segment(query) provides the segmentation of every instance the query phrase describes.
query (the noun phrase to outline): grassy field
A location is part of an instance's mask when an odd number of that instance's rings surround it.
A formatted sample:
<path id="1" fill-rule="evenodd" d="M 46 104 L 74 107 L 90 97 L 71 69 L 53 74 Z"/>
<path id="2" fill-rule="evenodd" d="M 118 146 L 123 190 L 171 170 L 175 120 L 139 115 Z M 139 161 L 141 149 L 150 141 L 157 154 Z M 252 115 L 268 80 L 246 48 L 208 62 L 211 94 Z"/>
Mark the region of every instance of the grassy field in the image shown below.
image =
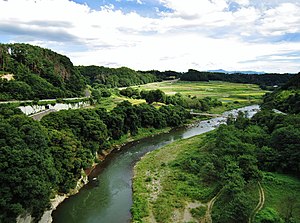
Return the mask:
<path id="1" fill-rule="evenodd" d="M 111 97 L 101 99 L 101 103 L 97 105 L 97 107 L 104 108 L 109 111 L 111 111 L 115 106 L 116 108 L 117 104 L 121 102 L 126 100 L 130 102 L 132 105 L 144 103 L 147 102 L 143 99 L 133 99 L 122 96 L 118 96 L 117 94 L 113 93 Z"/>
<path id="2" fill-rule="evenodd" d="M 133 87 L 142 90 L 150 90 L 159 89 L 163 91 L 169 95 L 173 95 L 179 93 L 186 95 L 196 96 L 200 98 L 209 97 L 216 98 L 226 103 L 235 101 L 240 102 L 247 102 L 252 101 L 255 103 L 260 100 L 267 91 L 260 89 L 258 85 L 223 82 L 219 81 L 201 82 L 174 81 L 173 81 L 166 81 L 162 82 L 151 83 L 144 85 L 137 86 Z"/>
<path id="3" fill-rule="evenodd" d="M 266 92 L 258 87 L 257 85 L 232 83 L 216 81 L 208 82 L 194 82 L 176 81 L 178 82 L 170 81 L 166 81 L 162 82 L 157 82 L 144 85 L 137 86 L 133 86 L 133 88 L 137 88 L 140 90 L 150 90 L 159 89 L 163 91 L 168 95 L 179 93 L 188 96 L 188 95 L 195 96 L 199 98 L 210 97 L 216 98 L 223 102 L 224 106 L 212 109 L 211 112 L 214 113 L 220 113 L 224 111 L 247 105 L 252 104 L 260 103 L 262 97 Z M 105 108 L 110 111 L 119 103 L 125 100 L 127 100 L 133 104 L 145 103 L 145 100 L 141 99 L 133 99 L 124 97 L 119 95 L 114 92 L 111 97 L 107 98 L 103 98 L 98 106 L 102 108 Z M 157 104 L 158 108 L 161 105 Z"/>

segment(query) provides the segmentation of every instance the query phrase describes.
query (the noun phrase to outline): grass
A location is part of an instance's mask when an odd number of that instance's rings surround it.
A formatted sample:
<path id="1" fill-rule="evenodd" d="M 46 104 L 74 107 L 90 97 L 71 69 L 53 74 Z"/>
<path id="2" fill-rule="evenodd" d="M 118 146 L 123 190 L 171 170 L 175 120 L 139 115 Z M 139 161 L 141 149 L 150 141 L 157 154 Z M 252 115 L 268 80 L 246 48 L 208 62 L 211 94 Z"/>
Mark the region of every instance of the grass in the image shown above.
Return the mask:
<path id="1" fill-rule="evenodd" d="M 100 108 L 104 108 L 108 111 L 111 111 L 113 108 L 117 106 L 117 104 L 121 102 L 126 100 L 133 104 L 133 105 L 138 104 L 144 103 L 147 102 L 143 99 L 133 99 L 122 96 L 119 96 L 115 94 L 112 94 L 110 97 L 106 98 L 102 98 L 100 103 L 96 106 Z"/>
<path id="2" fill-rule="evenodd" d="M 265 193 L 265 199 L 266 199 L 264 207 L 260 212 L 264 212 L 268 209 L 274 210 L 283 220 L 289 217 L 290 212 L 295 222 L 300 222 L 300 181 L 298 178 L 286 175 L 273 173 L 264 173 L 262 185 Z"/>
<path id="3" fill-rule="evenodd" d="M 137 86 L 133 87 L 142 90 L 150 90 L 159 89 L 163 91 L 168 95 L 173 95 L 177 93 L 180 93 L 187 96 L 189 95 L 196 96 L 200 98 L 209 97 L 220 99 L 223 103 L 236 102 L 247 102 L 252 101 L 252 103 L 258 103 L 262 97 L 267 91 L 260 89 L 258 85 L 250 84 L 233 83 L 217 81 L 203 82 L 199 82 L 177 81 L 178 82 L 170 81 L 163 81 L 165 82 L 151 83 L 144 85 Z"/>
<path id="4" fill-rule="evenodd" d="M 251 84 L 244 84 L 224 82 L 218 81 L 204 82 L 168 81 L 164 81 L 162 82 L 158 82 L 146 84 L 145 85 L 131 86 L 140 90 L 152 90 L 159 89 L 163 91 L 168 95 L 173 95 L 177 93 L 180 93 L 187 96 L 189 95 L 193 96 L 197 96 L 199 98 L 209 97 L 216 98 L 224 103 L 222 107 L 212 108 L 211 113 L 221 113 L 227 110 L 233 109 L 245 106 L 252 104 L 256 104 L 261 102 L 262 96 L 267 92 L 259 88 L 259 86 Z M 113 93 L 111 97 L 101 99 L 101 103 L 97 105 L 97 107 L 104 108 L 110 111 L 119 103 L 126 100 L 133 104 L 138 104 L 145 103 L 145 100 L 141 99 L 134 99 L 120 96 L 115 93 Z M 153 106 L 159 107 L 163 104 L 157 103 Z"/>
<path id="5" fill-rule="evenodd" d="M 136 165 L 134 170 L 135 174 L 133 184 L 133 205 L 132 209 L 133 217 L 133 222 L 152 222 L 153 218 L 158 222 L 174 222 L 179 221 L 183 217 L 183 213 L 186 205 L 189 202 L 195 201 L 195 197 L 199 198 L 198 202 L 207 201 L 207 199 L 212 197 L 215 190 L 215 185 L 208 186 L 203 184 L 193 175 L 176 168 L 173 162 L 182 156 L 192 152 L 199 151 L 200 147 L 204 144 L 204 135 L 200 135 L 189 139 L 181 140 L 177 141 L 158 150 L 152 152 L 143 157 L 141 161 Z M 198 210 L 194 210 L 194 216 L 200 216 L 202 211 Z"/>

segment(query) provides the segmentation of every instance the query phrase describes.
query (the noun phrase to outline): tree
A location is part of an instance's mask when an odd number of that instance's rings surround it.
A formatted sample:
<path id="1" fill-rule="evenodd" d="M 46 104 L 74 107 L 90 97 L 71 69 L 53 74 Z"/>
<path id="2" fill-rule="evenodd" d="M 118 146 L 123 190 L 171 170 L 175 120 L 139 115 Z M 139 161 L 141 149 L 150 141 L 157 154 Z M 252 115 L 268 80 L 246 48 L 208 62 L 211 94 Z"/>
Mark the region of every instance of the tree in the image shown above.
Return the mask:
<path id="1" fill-rule="evenodd" d="M 158 102 L 165 103 L 166 99 L 165 93 L 162 91 L 158 89 L 156 90 L 151 90 L 147 92 L 141 92 L 141 97 L 145 99 L 148 104 L 152 104 L 154 102 Z"/>

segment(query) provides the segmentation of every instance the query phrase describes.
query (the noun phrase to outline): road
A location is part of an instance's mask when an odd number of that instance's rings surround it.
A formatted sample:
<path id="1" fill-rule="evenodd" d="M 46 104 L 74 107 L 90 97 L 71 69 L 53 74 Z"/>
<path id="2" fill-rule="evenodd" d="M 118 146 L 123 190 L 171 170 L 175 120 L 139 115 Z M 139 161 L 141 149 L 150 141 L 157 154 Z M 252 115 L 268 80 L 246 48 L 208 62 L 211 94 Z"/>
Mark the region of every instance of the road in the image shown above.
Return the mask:
<path id="1" fill-rule="evenodd" d="M 33 118 L 35 120 L 39 121 L 46 115 L 53 112 L 57 112 L 56 111 L 55 109 L 50 109 L 40 112 L 37 113 L 32 115 L 29 115 L 29 117 Z"/>

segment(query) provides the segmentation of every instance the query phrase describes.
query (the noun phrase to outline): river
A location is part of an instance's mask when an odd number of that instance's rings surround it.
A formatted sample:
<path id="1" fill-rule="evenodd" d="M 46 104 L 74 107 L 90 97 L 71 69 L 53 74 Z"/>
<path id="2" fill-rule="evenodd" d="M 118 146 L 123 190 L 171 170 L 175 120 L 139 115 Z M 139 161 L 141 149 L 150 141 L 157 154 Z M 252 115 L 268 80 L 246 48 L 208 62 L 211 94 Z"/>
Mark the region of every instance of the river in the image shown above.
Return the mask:
<path id="1" fill-rule="evenodd" d="M 81 189 L 79 193 L 67 199 L 59 205 L 52 215 L 54 223 L 123 223 L 130 222 L 131 218 L 130 209 L 132 205 L 132 187 L 133 167 L 140 158 L 147 153 L 171 143 L 176 140 L 187 138 L 207 132 L 212 130 L 222 123 L 226 122 L 226 118 L 230 114 L 237 115 L 238 111 L 242 111 L 246 112 L 250 118 L 259 110 L 259 106 L 253 105 L 223 113 L 223 116 L 200 122 L 189 128 L 179 128 L 167 133 L 144 139 L 140 141 L 128 144 L 118 151 L 113 152 L 99 165 L 94 170 L 89 177 L 90 182 Z"/>

